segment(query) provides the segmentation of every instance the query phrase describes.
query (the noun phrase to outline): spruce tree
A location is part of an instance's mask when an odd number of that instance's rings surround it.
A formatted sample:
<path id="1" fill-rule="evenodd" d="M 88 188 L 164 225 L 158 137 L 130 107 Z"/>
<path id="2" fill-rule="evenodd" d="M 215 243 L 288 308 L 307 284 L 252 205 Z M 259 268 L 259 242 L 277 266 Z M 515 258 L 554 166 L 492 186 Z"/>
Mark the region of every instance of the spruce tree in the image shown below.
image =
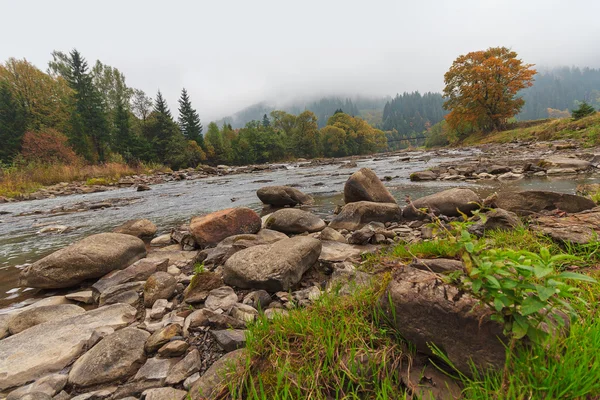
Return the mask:
<path id="1" fill-rule="evenodd" d="M 7 84 L 0 81 L 0 144 L 0 162 L 9 162 L 20 150 L 21 142 L 25 129 L 25 116 L 23 110 L 15 100 Z"/>
<path id="2" fill-rule="evenodd" d="M 264 114 L 262 122 L 263 127 L 266 127 L 264 128 L 270 127 L 271 124 L 269 119 L 267 115 L 268 114 Z"/>
<path id="3" fill-rule="evenodd" d="M 202 135 L 203 126 L 201 124 L 199 116 L 196 110 L 192 106 L 189 96 L 185 88 L 183 88 L 179 102 L 179 126 L 183 135 L 189 140 L 193 140 L 204 149 L 204 139 Z"/>
<path id="4" fill-rule="evenodd" d="M 152 142 L 155 152 L 161 162 L 166 162 L 166 149 L 175 136 L 181 134 L 177 125 L 173 120 L 171 113 L 164 98 L 159 89 L 154 105 L 154 109 L 151 115 L 153 119 L 149 128 L 151 132 Z"/>
<path id="5" fill-rule="evenodd" d="M 579 106 L 578 108 L 572 111 L 572 117 L 575 119 L 579 119 L 595 113 L 596 111 L 594 108 L 585 101 L 583 101 Z"/>

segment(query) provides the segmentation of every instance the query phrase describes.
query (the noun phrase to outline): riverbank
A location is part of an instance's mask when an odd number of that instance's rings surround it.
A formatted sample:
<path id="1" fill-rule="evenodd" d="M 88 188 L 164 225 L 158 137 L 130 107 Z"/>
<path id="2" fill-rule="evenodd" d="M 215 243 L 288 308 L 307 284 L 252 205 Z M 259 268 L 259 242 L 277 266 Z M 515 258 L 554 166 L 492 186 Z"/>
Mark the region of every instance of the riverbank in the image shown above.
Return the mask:
<path id="1" fill-rule="evenodd" d="M 52 398 L 182 398 L 189 394 L 193 400 L 208 398 L 331 398 L 352 396 L 362 398 L 433 396 L 440 398 L 483 398 L 504 393 L 544 398 L 592 398 L 600 393 L 594 356 L 600 333 L 596 319 L 597 273 L 597 234 L 600 230 L 600 212 L 593 201 L 585 197 L 547 191 L 501 192 L 485 201 L 469 188 L 454 188 L 415 198 L 402 208 L 372 170 L 362 168 L 344 182 L 343 195 L 346 205 L 326 219 L 303 209 L 315 199 L 289 186 L 261 187 L 255 194 L 271 213 L 263 218 L 245 206 L 194 217 L 160 236 L 151 220 L 130 221 L 108 232 L 88 236 L 25 267 L 20 274 L 20 284 L 55 294 L 32 305 L 0 314 L 0 387 L 11 399 L 39 391 Z M 561 381 L 548 376 L 547 368 L 560 372 Z M 540 343 L 540 322 L 550 335 Z M 571 326 L 558 323 L 568 316 Z M 530 356 L 540 358 L 532 368 Z M 530 346 L 519 345 L 526 336 Z M 457 378 L 445 376 L 438 367 Z"/>

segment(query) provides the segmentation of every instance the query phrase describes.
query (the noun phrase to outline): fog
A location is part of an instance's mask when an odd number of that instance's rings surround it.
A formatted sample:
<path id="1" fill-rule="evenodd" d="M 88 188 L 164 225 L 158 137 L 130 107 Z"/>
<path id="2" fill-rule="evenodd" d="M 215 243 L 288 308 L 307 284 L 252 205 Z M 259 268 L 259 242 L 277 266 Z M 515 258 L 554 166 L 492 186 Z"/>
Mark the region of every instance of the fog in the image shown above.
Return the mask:
<path id="1" fill-rule="evenodd" d="M 263 99 L 279 105 L 294 98 L 324 95 L 392 95 L 406 91 L 440 91 L 443 87 L 443 75 L 457 55 L 494 46 L 506 46 L 515 50 L 524 61 L 542 66 L 581 66 L 600 67 L 600 2 L 593 0 L 554 1 L 550 0 L 439 0 L 301 1 L 159 1 L 155 0 L 51 1 L 4 0 L 0 2 L 2 12 L 0 58 L 26 58 L 45 71 L 52 51 L 77 48 L 92 65 L 98 59 L 123 71 L 130 86 L 142 89 L 153 97 L 160 88 L 175 112 L 181 88 L 186 87 L 204 122 L 217 119 Z"/>

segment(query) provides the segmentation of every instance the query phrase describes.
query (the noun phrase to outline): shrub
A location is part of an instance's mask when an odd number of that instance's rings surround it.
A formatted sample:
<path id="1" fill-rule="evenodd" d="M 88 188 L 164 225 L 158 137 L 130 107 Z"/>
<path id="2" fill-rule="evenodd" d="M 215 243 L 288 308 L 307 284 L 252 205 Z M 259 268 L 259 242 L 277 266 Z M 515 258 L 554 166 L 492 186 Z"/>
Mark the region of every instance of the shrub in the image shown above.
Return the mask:
<path id="1" fill-rule="evenodd" d="M 56 130 L 50 129 L 45 129 L 44 131 L 38 132 L 26 132 L 23 137 L 22 146 L 22 155 L 26 161 L 49 163 L 78 164 L 81 161 L 68 144 L 68 140 L 66 136 Z"/>

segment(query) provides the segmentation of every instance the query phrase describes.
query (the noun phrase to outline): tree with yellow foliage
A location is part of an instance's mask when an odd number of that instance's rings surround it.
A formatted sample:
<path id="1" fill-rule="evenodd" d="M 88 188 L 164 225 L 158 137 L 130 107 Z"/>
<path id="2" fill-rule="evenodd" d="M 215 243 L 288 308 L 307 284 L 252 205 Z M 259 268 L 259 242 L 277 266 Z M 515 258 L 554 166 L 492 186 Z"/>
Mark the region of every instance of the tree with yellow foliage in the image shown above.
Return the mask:
<path id="1" fill-rule="evenodd" d="M 525 64 L 517 57 L 517 53 L 505 47 L 498 47 L 480 51 L 472 52 L 458 57 L 444 77 L 445 84 L 444 95 L 447 99 L 444 104 L 444 108 L 451 111 L 445 118 L 451 128 L 461 130 L 466 128 L 479 129 L 486 131 L 499 130 L 505 127 L 507 120 L 517 114 L 524 104 L 524 100 L 516 95 L 520 90 L 532 86 L 533 76 L 537 73 L 532 64 Z"/>

